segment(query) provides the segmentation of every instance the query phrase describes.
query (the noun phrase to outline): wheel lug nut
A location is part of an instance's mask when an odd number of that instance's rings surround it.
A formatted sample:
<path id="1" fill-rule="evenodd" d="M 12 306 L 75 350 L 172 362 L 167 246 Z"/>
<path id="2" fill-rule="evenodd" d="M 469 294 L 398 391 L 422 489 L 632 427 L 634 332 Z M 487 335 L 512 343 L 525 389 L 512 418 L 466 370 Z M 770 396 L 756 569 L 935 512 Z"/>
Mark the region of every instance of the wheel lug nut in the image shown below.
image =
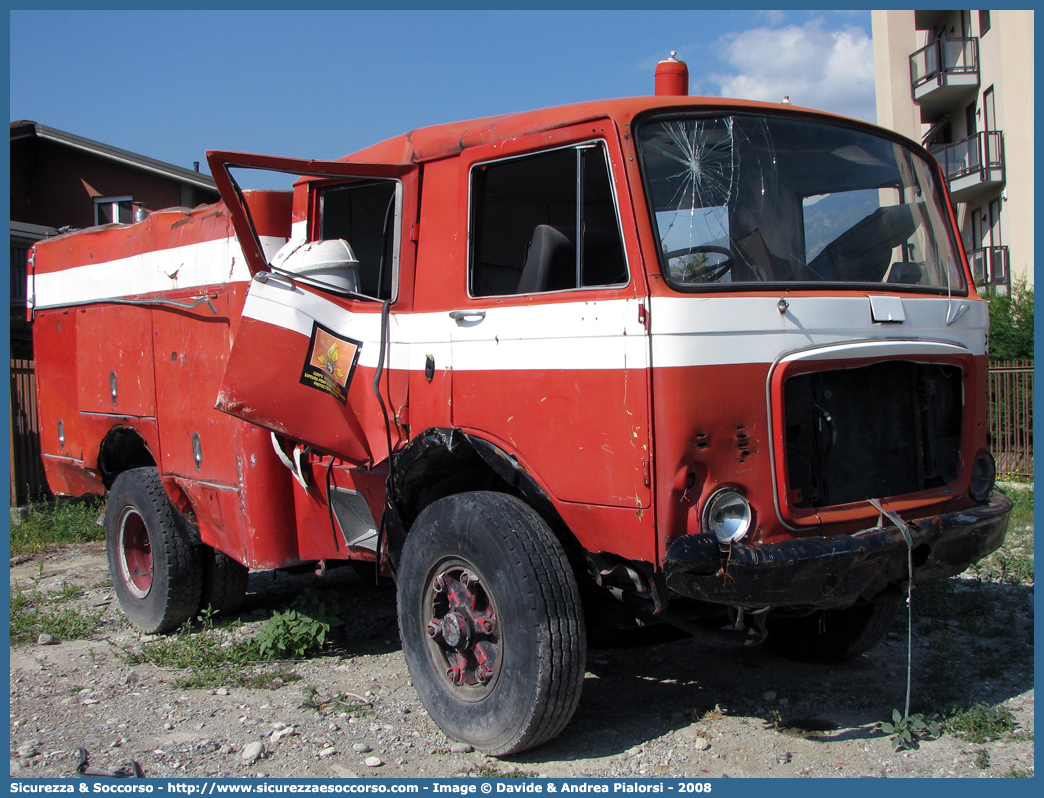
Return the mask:
<path id="1" fill-rule="evenodd" d="M 476 676 L 479 682 L 483 684 L 487 683 L 493 675 L 493 670 L 487 664 L 481 664 L 478 669 Z"/>

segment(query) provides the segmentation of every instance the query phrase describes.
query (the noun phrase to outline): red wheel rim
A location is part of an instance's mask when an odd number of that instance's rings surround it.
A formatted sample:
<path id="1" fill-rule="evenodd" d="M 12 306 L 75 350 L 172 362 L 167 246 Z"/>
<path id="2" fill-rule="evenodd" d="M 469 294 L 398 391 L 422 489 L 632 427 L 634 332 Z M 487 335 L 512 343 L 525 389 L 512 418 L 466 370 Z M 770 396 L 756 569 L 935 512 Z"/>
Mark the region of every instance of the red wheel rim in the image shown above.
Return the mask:
<path id="1" fill-rule="evenodd" d="M 427 584 L 425 606 L 429 655 L 437 669 L 442 673 L 451 690 L 460 698 L 467 701 L 479 701 L 492 691 L 499 677 L 503 653 L 502 631 L 496 605 L 482 578 L 471 565 L 458 560 L 444 563 L 432 572 Z"/>
<path id="2" fill-rule="evenodd" d="M 140 514 L 133 508 L 127 507 L 120 518 L 119 531 L 119 563 L 124 584 L 135 597 L 140 598 L 147 596 L 151 588 L 153 579 L 153 561 L 148 531 Z"/>

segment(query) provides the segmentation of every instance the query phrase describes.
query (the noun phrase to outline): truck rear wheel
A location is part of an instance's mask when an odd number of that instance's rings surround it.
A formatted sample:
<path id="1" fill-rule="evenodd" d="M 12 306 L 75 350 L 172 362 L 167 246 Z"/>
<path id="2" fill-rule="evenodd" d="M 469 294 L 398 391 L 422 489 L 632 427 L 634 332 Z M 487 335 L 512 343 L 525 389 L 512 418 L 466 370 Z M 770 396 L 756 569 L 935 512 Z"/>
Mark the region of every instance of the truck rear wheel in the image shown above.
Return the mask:
<path id="1" fill-rule="evenodd" d="M 151 634 L 174 630 L 193 616 L 199 607 L 202 573 L 199 547 L 191 543 L 187 523 L 173 508 L 154 467 L 127 470 L 117 477 L 110 491 L 106 507 L 106 546 L 110 572 L 120 604 L 131 623 L 142 632 Z"/>
<path id="2" fill-rule="evenodd" d="M 579 699 L 586 662 L 586 641 L 579 591 L 561 545 L 538 514 L 522 502 L 505 494 L 477 492 L 451 496 L 433 503 L 420 514 L 405 542 L 398 575 L 398 613 L 404 653 L 412 679 L 429 714 L 448 736 L 500 757 L 542 744 L 560 733 L 571 719 Z"/>
<path id="3" fill-rule="evenodd" d="M 868 650 L 880 640 L 889 629 L 902 602 L 899 597 L 889 597 L 880 601 L 839 610 L 821 610 L 806 616 L 767 618 L 768 637 L 766 641 L 774 651 L 789 658 L 813 662 L 837 662 L 854 657 Z"/>
<path id="4" fill-rule="evenodd" d="M 202 592 L 200 602 L 201 610 L 209 607 L 215 612 L 225 614 L 233 614 L 239 611 L 245 598 L 249 573 L 248 568 L 232 558 L 209 546 L 201 545 L 202 575 Z"/>

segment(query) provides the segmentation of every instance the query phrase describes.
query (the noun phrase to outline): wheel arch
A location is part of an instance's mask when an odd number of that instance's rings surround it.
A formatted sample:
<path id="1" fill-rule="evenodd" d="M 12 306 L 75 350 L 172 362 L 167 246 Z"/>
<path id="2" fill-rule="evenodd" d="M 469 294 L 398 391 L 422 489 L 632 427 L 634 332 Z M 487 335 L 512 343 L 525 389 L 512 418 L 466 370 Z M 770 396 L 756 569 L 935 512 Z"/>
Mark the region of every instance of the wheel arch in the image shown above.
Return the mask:
<path id="1" fill-rule="evenodd" d="M 156 467 L 157 463 L 146 441 L 139 431 L 132 427 L 122 425 L 111 428 L 106 434 L 99 447 L 98 464 L 106 490 L 111 490 L 114 481 L 121 473 L 135 468 Z"/>
<path id="2" fill-rule="evenodd" d="M 146 440 L 138 430 L 132 427 L 119 425 L 114 427 L 107 432 L 99 447 L 98 464 L 106 490 L 110 491 L 117 477 L 127 471 L 139 468 L 150 468 L 158 470 L 158 464 Z M 159 474 L 164 488 L 174 508 L 182 515 L 189 525 L 189 533 L 193 543 L 200 543 L 198 524 L 193 501 L 186 491 L 173 478 Z"/>
<path id="3" fill-rule="evenodd" d="M 415 520 L 428 505 L 447 496 L 470 491 L 494 491 L 514 496 L 529 505 L 543 518 L 564 548 L 574 571 L 578 576 L 586 571 L 587 565 L 583 548 L 559 514 L 547 493 L 516 458 L 496 444 L 458 428 L 429 428 L 417 436 L 395 456 L 387 503 L 395 515 L 387 530 L 387 542 L 392 562 L 396 564 L 406 537 Z"/>

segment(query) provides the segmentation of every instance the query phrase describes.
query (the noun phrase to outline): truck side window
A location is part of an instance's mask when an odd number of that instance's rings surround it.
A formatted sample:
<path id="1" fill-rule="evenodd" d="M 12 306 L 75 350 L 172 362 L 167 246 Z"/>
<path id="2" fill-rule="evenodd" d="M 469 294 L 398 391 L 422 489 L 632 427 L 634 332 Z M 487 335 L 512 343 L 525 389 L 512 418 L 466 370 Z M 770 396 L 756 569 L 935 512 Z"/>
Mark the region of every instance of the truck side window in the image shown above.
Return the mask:
<path id="1" fill-rule="evenodd" d="M 396 231 L 397 183 L 391 180 L 368 180 L 323 188 L 320 194 L 320 239 L 346 239 L 359 262 L 359 293 L 383 299 L 393 298 L 397 263 Z"/>
<path id="2" fill-rule="evenodd" d="M 537 293 L 586 287 L 627 284 L 628 272 L 604 145 L 594 143 L 475 166 L 471 177 L 472 215 L 469 287 L 472 297 Z"/>

